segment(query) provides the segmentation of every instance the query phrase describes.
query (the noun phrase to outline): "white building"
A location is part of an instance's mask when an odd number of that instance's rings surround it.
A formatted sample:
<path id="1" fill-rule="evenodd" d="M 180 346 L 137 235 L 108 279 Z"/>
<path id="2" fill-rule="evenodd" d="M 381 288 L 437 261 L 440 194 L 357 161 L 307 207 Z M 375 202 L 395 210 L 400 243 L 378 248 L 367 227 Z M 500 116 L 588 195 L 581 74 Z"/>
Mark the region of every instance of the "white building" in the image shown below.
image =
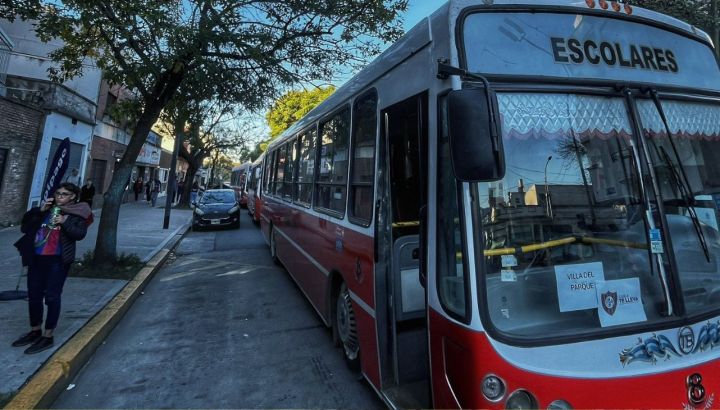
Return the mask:
<path id="1" fill-rule="evenodd" d="M 7 97 L 17 99 L 47 111 L 42 129 L 42 140 L 38 150 L 33 179 L 28 200 L 28 208 L 39 203 L 44 180 L 48 172 L 49 164 L 60 141 L 69 136 L 71 143 L 69 171 L 73 168 L 77 168 L 83 181 L 86 174 L 86 165 L 91 146 L 101 79 L 101 70 L 88 62 L 84 69 L 82 75 L 61 85 L 52 83 L 48 75 L 48 69 L 54 65 L 48 55 L 63 45 L 60 41 L 42 42 L 36 37 L 32 22 L 16 20 L 12 22 L 2 20 L 0 26 L 14 44 L 7 65 L 6 90 Z"/>

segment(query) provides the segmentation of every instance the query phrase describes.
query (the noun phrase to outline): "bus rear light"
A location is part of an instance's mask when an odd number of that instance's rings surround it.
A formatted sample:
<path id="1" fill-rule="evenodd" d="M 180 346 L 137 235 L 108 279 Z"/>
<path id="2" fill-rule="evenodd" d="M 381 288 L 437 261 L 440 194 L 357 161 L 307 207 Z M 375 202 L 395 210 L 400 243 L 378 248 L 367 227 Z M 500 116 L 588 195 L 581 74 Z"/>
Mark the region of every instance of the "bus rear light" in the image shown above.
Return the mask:
<path id="1" fill-rule="evenodd" d="M 566 401 L 561 399 L 559 400 L 555 400 L 548 405 L 547 409 L 550 410 L 570 410 L 574 408 Z"/>
<path id="2" fill-rule="evenodd" d="M 595 8 L 595 1 L 593 0 L 586 0 L 586 3 L 589 8 Z"/>
<path id="3" fill-rule="evenodd" d="M 509 410 L 536 409 L 538 408 L 537 401 L 531 393 L 525 390 L 517 390 L 511 394 L 507 400 L 505 408 Z"/>
<path id="4" fill-rule="evenodd" d="M 606 0 L 599 0 L 599 5 L 603 10 L 607 10 L 608 8 L 608 4 Z"/>
<path id="5" fill-rule="evenodd" d="M 494 375 L 490 374 L 485 376 L 482 382 L 481 390 L 486 399 L 492 402 L 496 402 L 502 400 L 505 394 L 506 389 L 505 384 L 502 379 Z"/>

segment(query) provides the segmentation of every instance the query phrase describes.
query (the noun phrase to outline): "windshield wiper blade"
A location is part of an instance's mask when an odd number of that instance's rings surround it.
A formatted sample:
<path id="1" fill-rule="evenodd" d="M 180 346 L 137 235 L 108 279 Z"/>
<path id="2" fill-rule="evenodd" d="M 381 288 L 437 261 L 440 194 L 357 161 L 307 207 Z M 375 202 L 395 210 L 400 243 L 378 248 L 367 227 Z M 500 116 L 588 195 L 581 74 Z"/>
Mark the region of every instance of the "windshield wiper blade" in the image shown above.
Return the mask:
<path id="1" fill-rule="evenodd" d="M 671 132 L 663 109 L 658 96 L 657 91 L 653 89 L 650 93 L 662 121 L 677 162 L 677 167 L 672 161 L 664 147 L 658 147 L 654 140 L 651 140 L 659 154 L 670 170 L 670 174 L 677 188 L 682 200 L 684 201 L 692 222 L 699 242 L 701 246 L 707 262 L 710 262 L 709 251 L 705 236 L 694 206 L 695 202 L 687 176 L 685 172 L 683 164 L 673 140 Z"/>

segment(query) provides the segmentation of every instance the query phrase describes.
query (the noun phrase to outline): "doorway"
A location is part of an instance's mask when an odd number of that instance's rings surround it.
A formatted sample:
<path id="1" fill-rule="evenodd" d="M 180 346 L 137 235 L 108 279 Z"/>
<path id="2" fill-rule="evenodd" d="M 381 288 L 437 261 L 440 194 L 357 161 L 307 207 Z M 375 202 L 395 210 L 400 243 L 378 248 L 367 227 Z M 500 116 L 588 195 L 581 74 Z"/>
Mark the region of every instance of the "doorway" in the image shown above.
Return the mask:
<path id="1" fill-rule="evenodd" d="M 425 289 L 420 280 L 421 260 L 424 256 L 422 240 L 425 227 L 423 210 L 427 201 L 426 189 L 427 177 L 426 151 L 428 135 L 427 120 L 428 93 L 421 93 L 382 110 L 383 128 L 382 138 L 386 155 L 382 159 L 386 167 L 384 189 L 389 199 L 386 205 L 387 227 L 390 233 L 384 237 L 392 251 L 386 256 L 390 259 L 386 266 L 386 278 L 388 321 L 384 369 L 384 392 L 391 401 L 400 407 L 407 408 L 427 407 L 430 403 Z"/>

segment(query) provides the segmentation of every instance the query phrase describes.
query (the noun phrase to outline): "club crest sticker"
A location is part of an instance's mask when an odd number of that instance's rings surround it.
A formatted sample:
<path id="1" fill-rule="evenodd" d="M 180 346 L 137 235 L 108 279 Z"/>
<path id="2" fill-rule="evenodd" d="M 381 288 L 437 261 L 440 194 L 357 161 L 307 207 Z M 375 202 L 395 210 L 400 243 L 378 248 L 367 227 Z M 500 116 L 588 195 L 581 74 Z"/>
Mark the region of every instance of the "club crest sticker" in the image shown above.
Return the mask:
<path id="1" fill-rule="evenodd" d="M 601 295 L 602 308 L 610 315 L 612 316 L 615 312 L 617 305 L 617 292 L 606 292 Z"/>
<path id="2" fill-rule="evenodd" d="M 624 279 L 604 281 L 596 283 L 596 293 L 599 307 L 597 309 L 601 327 L 615 326 L 632 323 L 643 322 L 647 320 L 642 301 L 642 297 L 639 278 L 628 278 Z"/>

